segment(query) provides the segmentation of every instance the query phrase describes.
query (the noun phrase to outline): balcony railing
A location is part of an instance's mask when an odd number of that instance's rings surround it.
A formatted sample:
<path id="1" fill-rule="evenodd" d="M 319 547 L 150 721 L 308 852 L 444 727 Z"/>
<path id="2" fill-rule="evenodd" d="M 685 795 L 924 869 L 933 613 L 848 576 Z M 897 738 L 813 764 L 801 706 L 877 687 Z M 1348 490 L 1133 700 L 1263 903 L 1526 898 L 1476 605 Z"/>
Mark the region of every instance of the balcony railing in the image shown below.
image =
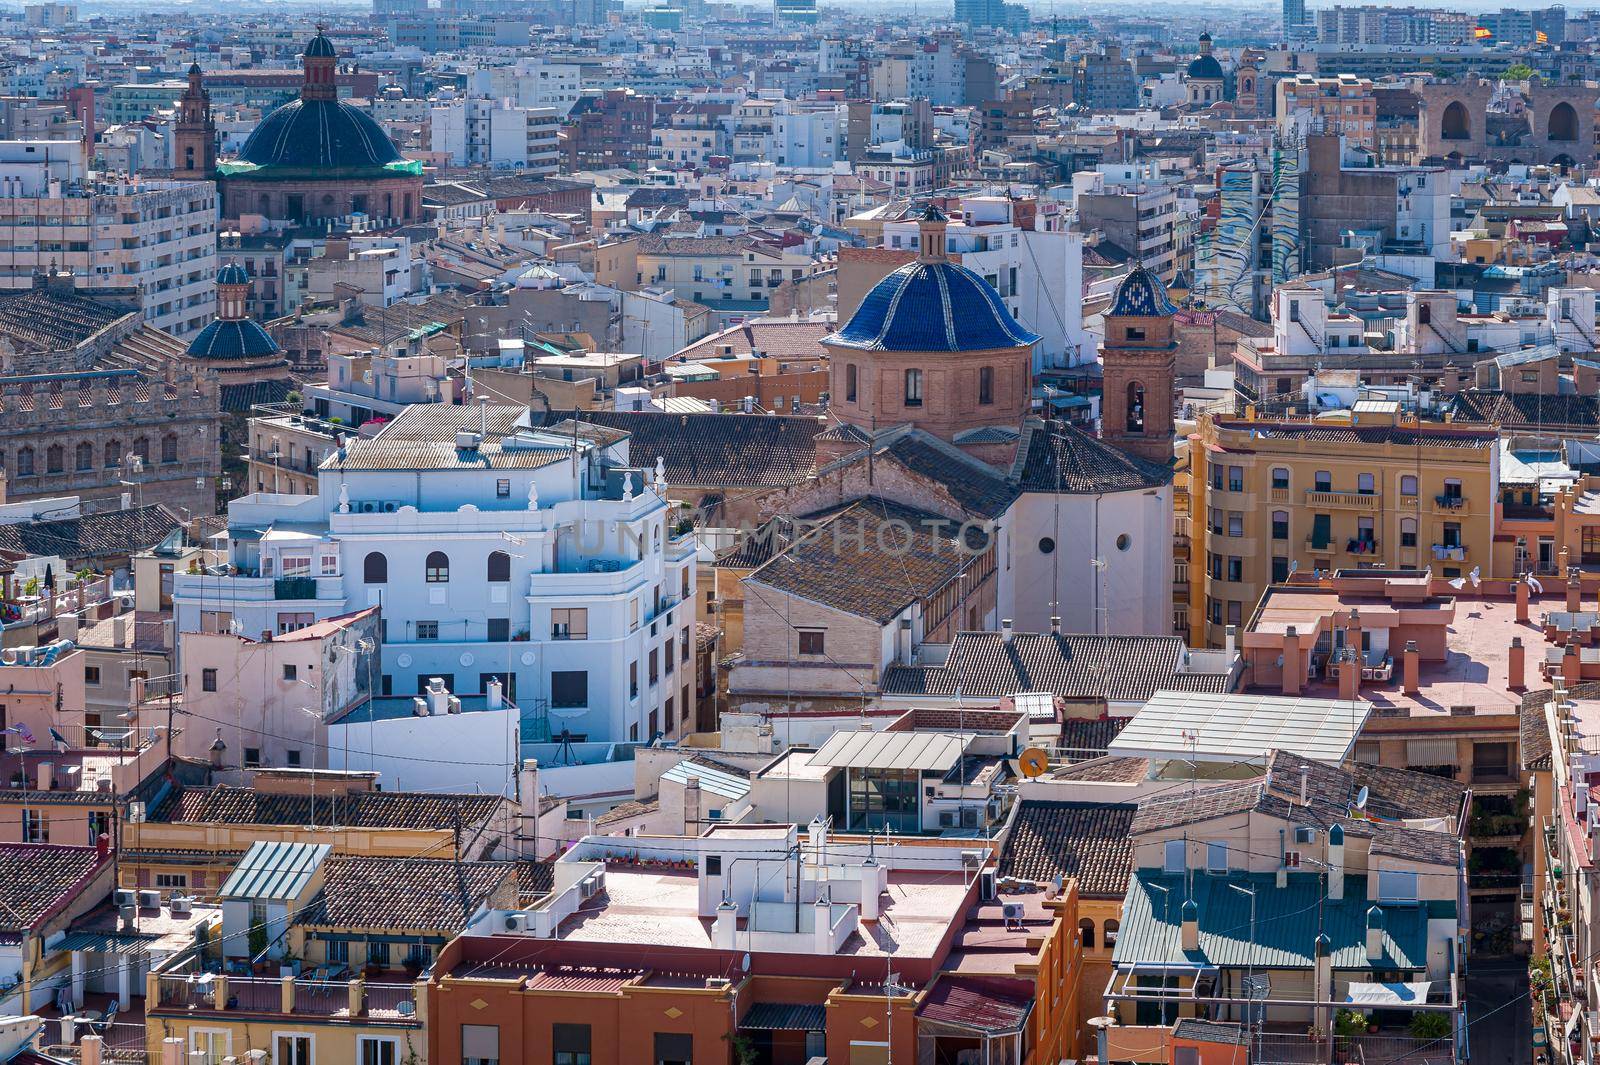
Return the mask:
<path id="1" fill-rule="evenodd" d="M 1381 508 L 1382 496 L 1374 493 L 1307 490 L 1305 499 L 1306 505 L 1321 508 L 1351 509 L 1367 512 L 1375 512 Z"/>
<path id="2" fill-rule="evenodd" d="M 317 598 L 317 580 L 313 577 L 287 577 L 276 579 L 274 583 L 274 599 L 279 600 L 305 600 Z"/>
<path id="3" fill-rule="evenodd" d="M 152 1011 L 225 1013 L 235 1011 L 245 1014 L 296 1015 L 349 1019 L 364 1016 L 403 1020 L 415 1017 L 416 986 L 409 983 L 368 983 L 363 980 L 335 981 L 290 977 L 277 978 L 188 973 L 155 975 L 156 993 Z"/>

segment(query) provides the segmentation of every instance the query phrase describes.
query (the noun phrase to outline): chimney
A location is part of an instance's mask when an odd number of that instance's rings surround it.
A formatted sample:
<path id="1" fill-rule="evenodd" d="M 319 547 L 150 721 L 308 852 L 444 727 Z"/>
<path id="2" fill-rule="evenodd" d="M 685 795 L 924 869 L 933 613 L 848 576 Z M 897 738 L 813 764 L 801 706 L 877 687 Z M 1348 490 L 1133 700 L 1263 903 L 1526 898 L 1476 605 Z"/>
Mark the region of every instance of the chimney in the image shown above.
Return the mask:
<path id="1" fill-rule="evenodd" d="M 102 1055 L 102 1036 L 87 1033 L 80 1041 L 80 1065 L 101 1065 Z"/>
<path id="2" fill-rule="evenodd" d="M 1405 694 L 1413 696 L 1418 695 L 1420 688 L 1420 655 L 1416 642 L 1409 639 L 1405 644 L 1402 657 L 1403 687 Z"/>
<path id="3" fill-rule="evenodd" d="M 120 614 L 113 618 L 113 645 L 120 648 L 126 646 L 128 629 L 128 615 Z"/>
<path id="4" fill-rule="evenodd" d="M 1333 901 L 1341 901 L 1344 897 L 1345 859 L 1344 831 L 1341 825 L 1335 824 L 1330 828 L 1328 836 L 1328 898 Z"/>
<path id="5" fill-rule="evenodd" d="M 807 844 L 813 863 L 820 863 L 821 856 L 826 840 L 826 824 L 820 815 L 811 820 L 807 826 Z"/>
<path id="6" fill-rule="evenodd" d="M 1011 643 L 1013 635 L 1013 621 L 1009 618 L 1004 618 L 1001 622 L 1001 632 L 1003 641 L 1008 644 Z"/>
<path id="7" fill-rule="evenodd" d="M 537 759 L 530 758 L 524 760 L 519 771 L 518 788 L 521 823 L 519 834 L 523 858 L 538 860 L 539 823 L 538 818 L 540 802 L 539 794 L 539 771 Z"/>
<path id="8" fill-rule="evenodd" d="M 1508 653 L 1508 690 L 1515 691 L 1525 691 L 1525 649 L 1520 636 L 1513 638 Z"/>
<path id="9" fill-rule="evenodd" d="M 1582 678 L 1579 648 L 1576 636 L 1569 636 L 1563 652 L 1562 669 L 1562 675 L 1574 684 L 1580 683 Z"/>
<path id="10" fill-rule="evenodd" d="M 1570 569 L 1567 576 L 1566 597 L 1566 612 L 1575 614 L 1581 610 L 1581 582 L 1578 571 L 1574 569 Z"/>
<path id="11" fill-rule="evenodd" d="M 79 634 L 79 617 L 74 613 L 61 614 L 57 619 L 58 633 L 59 638 L 75 641 Z"/>
<path id="12" fill-rule="evenodd" d="M 831 937 L 832 925 L 831 900 L 826 891 L 820 893 L 813 906 L 814 936 L 814 949 L 821 955 L 833 954 L 833 946 Z"/>
<path id="13" fill-rule="evenodd" d="M 503 684 L 498 678 L 491 678 L 485 688 L 486 708 L 490 710 L 499 710 L 503 708 Z"/>
<path id="14" fill-rule="evenodd" d="M 1384 933 L 1385 923 L 1383 910 L 1375 905 L 1368 909 L 1366 916 L 1366 954 L 1369 964 L 1376 964 L 1382 959 L 1384 952 Z"/>
<path id="15" fill-rule="evenodd" d="M 1331 958 L 1331 938 L 1324 932 L 1319 934 L 1314 941 L 1315 966 L 1313 995 L 1315 1001 L 1330 1001 L 1333 991 L 1333 982 Z M 1324 1036 L 1329 1034 L 1326 1030 L 1327 1018 L 1331 1011 L 1317 1009 L 1314 1015 L 1317 1033 Z"/>
<path id="16" fill-rule="evenodd" d="M 1570 573 L 1570 548 L 1564 545 L 1558 552 L 1558 564 L 1559 568 L 1558 572 L 1565 574 Z"/>
<path id="17" fill-rule="evenodd" d="M 717 909 L 713 926 L 713 942 L 716 949 L 730 950 L 735 949 L 737 928 L 737 908 L 731 900 L 725 896 L 722 902 Z"/>
<path id="18" fill-rule="evenodd" d="M 1052 615 L 1050 621 L 1052 634 L 1059 636 L 1061 633 L 1061 624 L 1062 618 L 1058 615 Z"/>
<path id="19" fill-rule="evenodd" d="M 1301 806 L 1307 806 L 1309 803 L 1309 766 L 1302 765 L 1300 769 L 1300 777 L 1299 800 Z"/>
<path id="20" fill-rule="evenodd" d="M 1198 914 L 1198 908 L 1194 900 L 1190 899 L 1184 902 L 1181 911 L 1181 932 L 1180 941 L 1181 949 L 1186 952 L 1198 951 L 1199 947 Z"/>
<path id="21" fill-rule="evenodd" d="M 97 860 L 103 861 L 110 857 L 111 849 L 111 838 L 109 832 L 102 832 L 96 836 L 94 843 L 96 850 Z"/>
<path id="22" fill-rule="evenodd" d="M 446 715 L 449 711 L 449 702 L 450 694 L 442 678 L 432 677 L 429 681 L 425 696 L 429 715 L 434 716 Z"/>
<path id="23" fill-rule="evenodd" d="M 1343 700 L 1352 701 L 1359 698 L 1361 664 L 1358 654 L 1354 649 L 1347 647 L 1343 650 L 1338 666 L 1339 671 L 1338 684 L 1338 697 Z"/>
<path id="24" fill-rule="evenodd" d="M 1515 584 L 1516 622 L 1521 623 L 1527 623 L 1530 619 L 1530 587 L 1527 579 L 1519 579 Z"/>
<path id="25" fill-rule="evenodd" d="M 1226 660 L 1231 663 L 1236 654 L 1237 632 L 1237 626 L 1229 624 L 1225 628 L 1225 648 L 1224 646 Z"/>
<path id="26" fill-rule="evenodd" d="M 1289 696 L 1294 696 L 1300 693 L 1304 672 L 1304 664 L 1300 646 L 1300 639 L 1295 625 L 1289 625 L 1286 630 L 1283 645 L 1282 694 Z"/>

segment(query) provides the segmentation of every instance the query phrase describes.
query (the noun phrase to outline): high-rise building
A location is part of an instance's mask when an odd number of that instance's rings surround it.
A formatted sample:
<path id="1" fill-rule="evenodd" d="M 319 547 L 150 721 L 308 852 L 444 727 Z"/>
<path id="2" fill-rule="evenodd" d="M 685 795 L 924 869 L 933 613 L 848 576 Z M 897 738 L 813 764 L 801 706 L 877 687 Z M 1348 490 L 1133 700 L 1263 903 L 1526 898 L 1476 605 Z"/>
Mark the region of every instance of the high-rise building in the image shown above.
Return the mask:
<path id="1" fill-rule="evenodd" d="M 792 22 L 806 24 L 815 24 L 818 18 L 817 0 L 774 0 L 774 16 L 776 22 Z"/>
<path id="2" fill-rule="evenodd" d="M 484 166 L 521 169 L 553 176 L 559 169 L 559 138 L 560 116 L 555 109 L 518 107 L 503 100 L 455 99 L 433 108 L 431 115 L 431 145 L 433 150 L 448 152 L 452 163 L 459 166 Z"/>
<path id="3" fill-rule="evenodd" d="M 1283 38 L 1287 40 L 1296 38 L 1304 32 L 1307 25 L 1305 0 L 1282 0 L 1282 20 Z"/>

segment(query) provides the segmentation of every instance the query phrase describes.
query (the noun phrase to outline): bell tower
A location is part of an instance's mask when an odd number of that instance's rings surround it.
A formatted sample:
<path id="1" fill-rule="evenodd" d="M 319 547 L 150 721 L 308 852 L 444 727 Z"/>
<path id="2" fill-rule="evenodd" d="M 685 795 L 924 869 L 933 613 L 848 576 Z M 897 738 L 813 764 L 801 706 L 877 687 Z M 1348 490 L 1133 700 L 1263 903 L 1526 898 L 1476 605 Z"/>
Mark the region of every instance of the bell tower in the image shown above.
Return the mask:
<path id="1" fill-rule="evenodd" d="M 177 119 L 173 126 L 174 164 L 175 177 L 193 180 L 208 180 L 213 177 L 216 165 L 217 145 L 215 125 L 212 116 L 208 90 L 203 87 L 201 67 L 196 63 L 189 68 L 187 88 L 179 100 Z"/>
<path id="2" fill-rule="evenodd" d="M 1140 264 L 1119 285 L 1104 316 L 1105 340 L 1101 350 L 1102 374 L 1101 439 L 1125 452 L 1164 466 L 1174 461 L 1175 343 L 1173 332 L 1176 311 L 1162 282 Z"/>

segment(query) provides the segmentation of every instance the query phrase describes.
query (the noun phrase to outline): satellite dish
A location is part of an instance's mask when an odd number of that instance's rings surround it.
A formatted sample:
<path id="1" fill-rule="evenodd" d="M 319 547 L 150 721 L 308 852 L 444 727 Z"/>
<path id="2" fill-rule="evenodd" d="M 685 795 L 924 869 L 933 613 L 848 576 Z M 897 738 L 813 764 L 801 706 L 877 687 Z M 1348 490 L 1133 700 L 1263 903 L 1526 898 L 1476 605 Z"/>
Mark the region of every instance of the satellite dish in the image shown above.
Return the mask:
<path id="1" fill-rule="evenodd" d="M 1033 778 L 1040 776 L 1048 770 L 1048 756 L 1041 748 L 1031 747 L 1021 752 L 1017 760 L 1019 770 L 1024 777 Z"/>
<path id="2" fill-rule="evenodd" d="M 1358 791 L 1355 802 L 1355 808 L 1359 810 L 1364 810 L 1369 800 L 1369 788 L 1363 785 Z"/>

